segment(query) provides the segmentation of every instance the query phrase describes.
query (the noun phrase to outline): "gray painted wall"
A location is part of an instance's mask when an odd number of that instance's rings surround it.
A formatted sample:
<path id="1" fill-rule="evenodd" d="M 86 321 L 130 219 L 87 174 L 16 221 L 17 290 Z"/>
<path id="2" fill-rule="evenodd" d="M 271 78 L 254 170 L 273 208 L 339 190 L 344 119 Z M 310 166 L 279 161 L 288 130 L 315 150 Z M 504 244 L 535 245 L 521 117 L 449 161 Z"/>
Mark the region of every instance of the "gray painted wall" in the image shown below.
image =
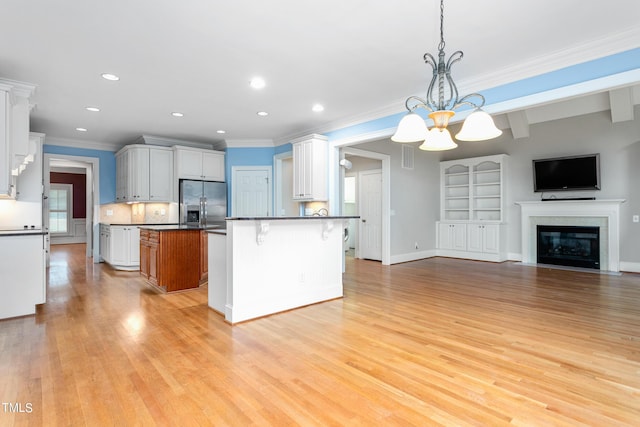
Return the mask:
<path id="1" fill-rule="evenodd" d="M 508 253 L 520 255 L 520 208 L 513 202 L 528 200 L 540 200 L 541 194 L 533 192 L 532 159 L 595 153 L 600 153 L 602 191 L 545 193 L 545 198 L 554 194 L 558 197 L 575 197 L 594 196 L 599 199 L 626 199 L 621 208 L 621 262 L 640 263 L 640 223 L 632 223 L 632 215 L 640 213 L 640 106 L 635 106 L 635 121 L 612 123 L 608 111 L 530 125 L 530 137 L 515 140 L 507 128 L 502 136 L 494 140 L 481 142 L 459 142 L 459 148 L 450 151 L 435 153 L 415 150 L 415 170 L 401 169 L 401 152 L 400 145 L 387 140 L 361 144 L 358 148 L 391 155 L 391 208 L 396 213 L 391 218 L 391 256 L 416 252 L 413 242 L 418 241 L 421 251 L 435 248 L 435 223 L 439 218 L 439 161 L 506 153 L 510 155 L 507 176 Z"/>

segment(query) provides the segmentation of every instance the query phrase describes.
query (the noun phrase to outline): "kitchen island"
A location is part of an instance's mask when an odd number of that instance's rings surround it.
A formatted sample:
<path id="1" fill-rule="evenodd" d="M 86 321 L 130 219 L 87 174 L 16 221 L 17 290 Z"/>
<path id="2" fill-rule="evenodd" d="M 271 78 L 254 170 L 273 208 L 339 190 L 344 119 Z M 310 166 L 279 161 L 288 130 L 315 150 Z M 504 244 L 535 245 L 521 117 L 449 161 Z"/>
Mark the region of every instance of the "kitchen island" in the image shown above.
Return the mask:
<path id="1" fill-rule="evenodd" d="M 171 292 L 197 288 L 207 280 L 207 256 L 206 231 L 215 227 L 194 227 L 174 224 L 175 225 L 140 226 L 140 273 L 149 283 L 165 292 Z"/>
<path id="2" fill-rule="evenodd" d="M 308 217 L 275 217 L 227 218 L 227 231 L 209 230 L 209 307 L 225 315 L 225 320 L 232 324 L 320 302 L 342 297 L 343 245 L 344 228 L 353 216 L 312 216 Z"/>

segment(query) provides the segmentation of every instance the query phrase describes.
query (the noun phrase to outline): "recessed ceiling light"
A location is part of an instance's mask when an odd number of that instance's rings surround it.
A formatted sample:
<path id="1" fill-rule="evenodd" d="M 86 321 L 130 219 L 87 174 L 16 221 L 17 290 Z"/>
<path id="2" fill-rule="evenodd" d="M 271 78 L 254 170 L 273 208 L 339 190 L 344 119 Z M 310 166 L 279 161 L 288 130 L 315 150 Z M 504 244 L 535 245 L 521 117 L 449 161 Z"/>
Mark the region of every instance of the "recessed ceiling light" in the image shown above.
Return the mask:
<path id="1" fill-rule="evenodd" d="M 104 73 L 101 75 L 104 79 L 112 81 L 117 81 L 120 79 L 117 75 L 109 73 Z"/>
<path id="2" fill-rule="evenodd" d="M 263 117 L 267 116 L 268 114 L 268 112 L 263 111 L 259 111 L 258 113 L 257 111 L 257 115 Z"/>
<path id="3" fill-rule="evenodd" d="M 261 89 L 265 87 L 266 85 L 266 83 L 264 79 L 260 77 L 253 77 L 250 82 L 250 86 L 255 89 Z"/>
<path id="4" fill-rule="evenodd" d="M 324 106 L 320 104 L 314 104 L 312 108 L 312 111 L 316 112 L 320 112 L 324 111 Z"/>
<path id="5" fill-rule="evenodd" d="M 175 117 L 183 117 L 184 115 L 183 113 L 179 112 L 172 112 L 171 115 Z"/>
<path id="6" fill-rule="evenodd" d="M 90 107 L 86 107 L 87 112 L 88 111 L 95 112 L 99 112 L 100 110 L 101 109 L 97 107 L 93 107 L 89 106 Z"/>
<path id="7" fill-rule="evenodd" d="M 224 130 L 217 130 L 216 133 L 220 134 L 224 134 L 227 132 Z"/>
<path id="8" fill-rule="evenodd" d="M 78 127 L 77 126 L 76 131 L 83 132 L 87 132 L 87 129 L 86 128 Z"/>

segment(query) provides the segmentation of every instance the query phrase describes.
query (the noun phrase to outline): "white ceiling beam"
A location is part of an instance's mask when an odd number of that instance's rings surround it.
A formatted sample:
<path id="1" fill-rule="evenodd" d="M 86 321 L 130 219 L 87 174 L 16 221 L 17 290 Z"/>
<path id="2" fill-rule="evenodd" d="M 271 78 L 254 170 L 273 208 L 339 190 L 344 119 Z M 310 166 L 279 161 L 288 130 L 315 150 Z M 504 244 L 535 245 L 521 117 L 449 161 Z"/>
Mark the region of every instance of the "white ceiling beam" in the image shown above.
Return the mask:
<path id="1" fill-rule="evenodd" d="M 610 103 L 611 119 L 613 123 L 634 120 L 634 111 L 633 92 L 631 87 L 626 87 L 624 88 L 615 89 L 609 91 L 609 99 Z"/>
<path id="2" fill-rule="evenodd" d="M 512 132 L 513 138 L 516 139 L 529 137 L 529 122 L 525 110 L 516 111 L 507 113 L 508 122 Z"/>

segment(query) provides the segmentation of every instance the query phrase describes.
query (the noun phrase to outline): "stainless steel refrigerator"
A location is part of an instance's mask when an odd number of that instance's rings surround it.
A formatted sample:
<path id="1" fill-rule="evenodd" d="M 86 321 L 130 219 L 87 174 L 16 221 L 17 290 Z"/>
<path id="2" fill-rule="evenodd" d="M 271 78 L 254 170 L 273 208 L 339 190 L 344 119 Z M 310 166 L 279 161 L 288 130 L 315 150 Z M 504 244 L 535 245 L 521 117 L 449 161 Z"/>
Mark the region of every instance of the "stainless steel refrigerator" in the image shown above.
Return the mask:
<path id="1" fill-rule="evenodd" d="M 179 184 L 180 212 L 180 224 L 197 227 L 202 227 L 219 226 L 223 229 L 226 225 L 227 206 L 226 183 L 222 182 L 190 180 L 182 179 Z"/>

